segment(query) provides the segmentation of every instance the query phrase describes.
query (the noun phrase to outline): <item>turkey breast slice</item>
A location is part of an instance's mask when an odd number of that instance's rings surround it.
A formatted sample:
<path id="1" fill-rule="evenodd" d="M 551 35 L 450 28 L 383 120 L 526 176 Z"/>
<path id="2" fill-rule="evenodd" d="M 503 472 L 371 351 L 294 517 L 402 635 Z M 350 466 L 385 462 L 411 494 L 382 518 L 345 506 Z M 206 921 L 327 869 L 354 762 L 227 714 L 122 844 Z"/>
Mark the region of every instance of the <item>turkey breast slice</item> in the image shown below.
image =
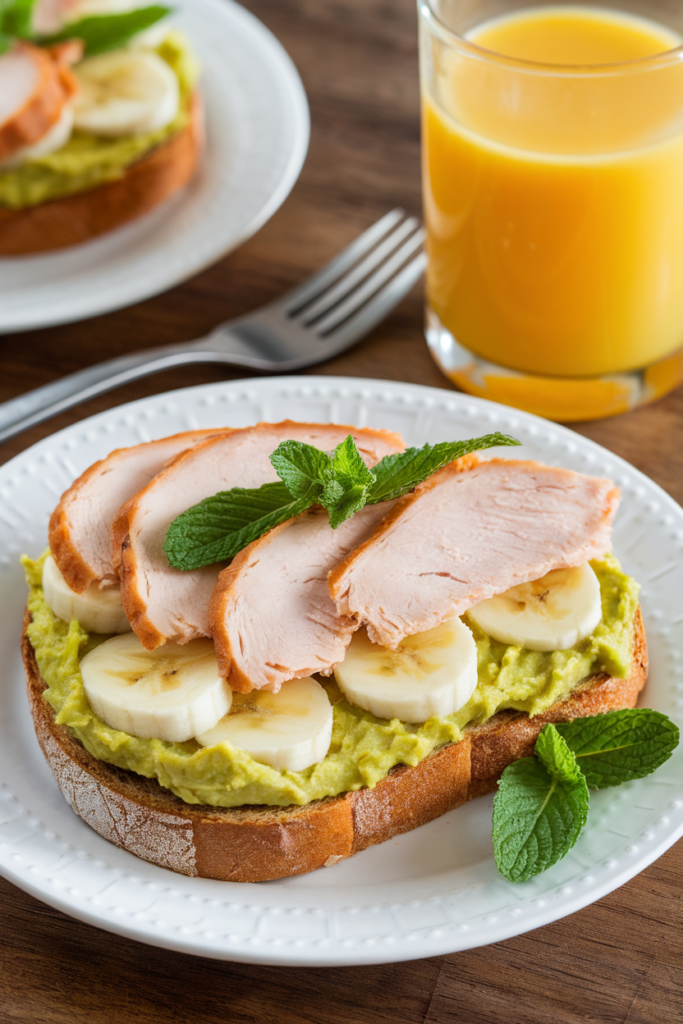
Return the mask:
<path id="1" fill-rule="evenodd" d="M 365 507 L 336 529 L 331 529 L 326 511 L 312 510 L 283 524 L 245 548 L 219 576 L 210 604 L 210 621 L 220 670 L 233 690 L 246 693 L 256 688 L 278 691 L 284 682 L 317 672 L 328 673 L 343 657 L 357 624 L 354 618 L 339 613 L 327 590 L 327 577 L 331 569 L 369 536 L 394 503 L 388 502 Z"/>
<path id="2" fill-rule="evenodd" d="M 205 498 L 234 487 L 254 488 L 279 479 L 268 458 L 281 441 L 289 439 L 302 441 L 329 452 L 351 433 L 367 465 L 373 465 L 383 457 L 403 449 L 402 438 L 389 432 L 332 425 L 303 424 L 287 421 L 279 424 L 264 424 L 235 431 L 228 436 L 205 441 L 179 457 L 121 509 L 114 526 L 113 542 L 120 561 L 121 590 L 124 608 L 134 631 L 147 649 L 154 649 L 169 640 L 183 644 L 197 637 L 210 635 L 209 602 L 222 565 L 207 566 L 196 570 L 181 571 L 169 565 L 163 548 L 169 524 L 179 515 Z"/>
<path id="3" fill-rule="evenodd" d="M 0 163 L 23 149 L 32 146 L 45 136 L 61 118 L 64 107 L 77 93 L 78 87 L 76 80 L 68 65 L 78 52 L 73 48 L 56 48 L 54 53 L 26 42 L 20 42 L 0 58 Z"/>
<path id="4" fill-rule="evenodd" d="M 154 478 L 172 458 L 193 445 L 226 430 L 214 429 L 185 432 L 159 440 L 117 450 L 87 469 L 64 494 L 51 517 L 49 527 L 49 543 L 52 554 L 68 585 L 77 593 L 82 593 L 96 580 L 117 581 L 117 572 L 113 563 L 111 536 L 112 526 L 121 506 Z"/>
<path id="5" fill-rule="evenodd" d="M 538 579 L 551 570 L 579 565 L 609 550 L 612 523 L 620 493 L 610 480 L 598 479 L 533 462 L 498 459 L 479 461 L 475 455 L 446 467 L 398 502 L 370 538 L 329 574 L 329 590 L 340 615 L 356 616 L 359 624 L 366 623 L 371 641 L 394 648 L 408 635 L 424 631 L 515 585 Z"/>

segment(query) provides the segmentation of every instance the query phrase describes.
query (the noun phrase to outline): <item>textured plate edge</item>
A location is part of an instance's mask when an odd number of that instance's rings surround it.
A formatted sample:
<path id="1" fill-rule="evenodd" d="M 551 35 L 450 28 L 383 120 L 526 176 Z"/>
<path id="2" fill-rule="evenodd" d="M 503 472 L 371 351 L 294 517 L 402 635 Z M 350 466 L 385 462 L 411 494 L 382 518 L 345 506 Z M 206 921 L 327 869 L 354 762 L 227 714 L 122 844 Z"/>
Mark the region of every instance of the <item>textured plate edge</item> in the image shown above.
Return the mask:
<path id="1" fill-rule="evenodd" d="M 377 937 L 366 953 L 361 940 L 346 957 L 338 942 L 333 956 L 316 955 L 310 947 L 302 948 L 300 957 L 287 955 L 264 948 L 252 954 L 238 949 L 211 947 L 167 936 L 145 933 L 113 920 L 107 920 L 39 888 L 9 865 L 0 864 L 0 874 L 37 899 L 86 924 L 148 945 L 217 960 L 273 966 L 364 966 L 405 961 L 459 952 L 506 940 L 539 928 L 577 912 L 619 888 L 653 863 L 683 836 L 683 823 L 644 854 L 638 855 L 633 864 L 621 869 L 614 877 L 586 893 L 541 908 L 523 923 L 518 919 L 489 930 L 485 942 L 460 941 L 451 931 L 455 926 L 449 924 L 441 926 L 441 935 L 432 939 L 421 936 L 413 955 L 402 946 L 400 952 L 384 945 L 383 936 Z M 457 392 L 405 382 L 356 377 L 298 375 L 261 378 L 243 378 L 168 391 L 106 410 L 49 436 L 8 461 L 1 469 L 4 474 L 11 467 L 17 470 L 28 457 L 40 455 L 42 449 L 80 428 L 95 428 L 113 415 L 126 415 L 151 405 L 178 401 L 181 406 L 185 396 L 254 389 L 276 394 L 283 389 L 305 389 L 315 398 L 315 389 L 320 389 L 320 397 L 330 397 L 330 392 L 339 389 L 356 391 L 361 401 L 370 398 L 359 392 L 371 389 L 398 397 L 406 389 L 427 399 L 437 399 L 433 408 L 434 414 L 448 413 L 448 406 L 470 405 L 494 414 L 498 410 L 532 426 L 547 422 L 536 416 Z M 683 510 L 665 490 L 627 461 L 590 439 L 558 424 L 551 424 L 554 431 L 599 455 L 604 452 L 619 466 L 623 466 L 681 516 Z M 169 872 L 169 876 L 178 884 L 178 876 Z"/>

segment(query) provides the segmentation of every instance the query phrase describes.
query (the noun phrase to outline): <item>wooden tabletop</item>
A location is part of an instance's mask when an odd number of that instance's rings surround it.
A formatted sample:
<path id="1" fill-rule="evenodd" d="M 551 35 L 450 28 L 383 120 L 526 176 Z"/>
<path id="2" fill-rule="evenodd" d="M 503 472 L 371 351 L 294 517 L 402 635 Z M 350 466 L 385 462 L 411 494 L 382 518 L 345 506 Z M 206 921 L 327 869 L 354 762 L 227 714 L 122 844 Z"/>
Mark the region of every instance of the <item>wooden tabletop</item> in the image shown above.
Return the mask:
<path id="1" fill-rule="evenodd" d="M 493 946 L 434 959 L 366 968 L 312 969 L 267 968 L 204 960 L 137 944 L 71 920 L 0 879 L 0 1021 L 18 1024 L 130 1024 L 254 1022 L 261 1024 L 441 1024 L 457 1020 L 472 1024 L 677 1024 L 683 1020 L 683 842 L 635 879 L 589 908 L 535 932 Z M 312 140 L 304 172 L 288 200 L 267 226 L 237 252 L 173 291 L 131 308 L 87 322 L 1 339 L 0 401 L 108 357 L 145 347 L 199 337 L 220 320 L 247 312 L 300 281 L 389 208 L 399 204 L 415 214 L 420 212 L 419 119 L 414 0 L 246 0 L 246 4 L 282 41 L 299 68 L 312 106 Z M 577 429 L 631 462 L 683 503 L 683 389 L 652 406 L 613 420 L 581 425 Z M 422 293 L 417 288 L 378 329 L 355 349 L 313 370 L 317 373 L 377 377 L 449 388 L 428 354 L 422 334 Z M 84 405 L 5 444 L 0 450 L 2 462 L 59 428 L 114 405 L 170 389 L 228 378 L 224 369 L 198 366 L 157 375 Z"/>

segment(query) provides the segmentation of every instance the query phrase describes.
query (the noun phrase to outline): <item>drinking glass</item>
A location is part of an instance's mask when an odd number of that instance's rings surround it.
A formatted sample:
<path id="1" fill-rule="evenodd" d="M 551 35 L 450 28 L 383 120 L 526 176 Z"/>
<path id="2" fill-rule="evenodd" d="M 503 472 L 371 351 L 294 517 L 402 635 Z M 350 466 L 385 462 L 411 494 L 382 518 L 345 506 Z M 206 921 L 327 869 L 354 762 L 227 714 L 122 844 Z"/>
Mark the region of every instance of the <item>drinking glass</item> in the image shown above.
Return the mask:
<path id="1" fill-rule="evenodd" d="M 509 0 L 418 0 L 423 118 L 423 186 L 428 255 L 426 329 L 428 345 L 440 368 L 460 389 L 558 420 L 591 419 L 620 413 L 661 396 L 683 381 L 683 0 L 654 0 L 557 7 Z M 607 32 L 651 33 L 648 56 L 578 64 L 509 55 L 495 51 L 496 30 L 520 10 L 520 17 L 555 16 L 604 20 Z"/>

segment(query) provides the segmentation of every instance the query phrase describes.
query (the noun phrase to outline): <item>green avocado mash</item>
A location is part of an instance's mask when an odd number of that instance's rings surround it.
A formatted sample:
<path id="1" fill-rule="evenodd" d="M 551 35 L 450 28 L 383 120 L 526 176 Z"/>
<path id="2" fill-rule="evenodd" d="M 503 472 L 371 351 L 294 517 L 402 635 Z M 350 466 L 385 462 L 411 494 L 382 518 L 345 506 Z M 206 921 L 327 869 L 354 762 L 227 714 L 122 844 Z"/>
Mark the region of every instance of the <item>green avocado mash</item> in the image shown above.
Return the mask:
<path id="1" fill-rule="evenodd" d="M 120 178 L 131 164 L 141 159 L 154 148 L 182 130 L 188 120 L 191 96 L 198 78 L 198 66 L 182 34 L 171 31 L 154 51 L 171 67 L 179 79 L 181 99 L 178 115 L 170 125 L 155 132 L 120 138 L 105 138 L 82 132 L 74 132 L 70 140 L 60 149 L 50 154 L 27 162 L 19 167 L 0 171 L 0 206 L 16 210 L 90 189 L 109 181 Z"/>
<path id="2" fill-rule="evenodd" d="M 415 765 L 441 746 L 460 740 L 467 725 L 483 722 L 499 710 L 512 708 L 537 715 L 568 694 L 581 680 L 599 670 L 623 678 L 631 663 L 632 626 L 638 599 L 639 584 L 623 573 L 615 557 L 607 556 L 601 561 L 591 563 L 600 581 L 604 619 L 590 637 L 569 651 L 542 653 L 495 642 L 470 622 L 478 648 L 479 683 L 468 704 L 447 719 L 432 718 L 421 726 L 379 719 L 345 701 L 333 680 L 323 682 L 335 710 L 332 742 L 326 758 L 302 772 L 279 771 L 254 761 L 249 755 L 225 742 L 206 749 L 193 742 L 179 743 L 140 739 L 112 729 L 93 714 L 83 689 L 78 660 L 105 638 L 86 634 L 75 620 L 68 625 L 55 617 L 45 602 L 41 584 L 42 560 L 23 559 L 30 590 L 28 605 L 32 618 L 28 631 L 42 676 L 49 686 L 44 695 L 56 713 L 56 722 L 67 726 L 93 756 L 154 779 L 187 802 L 221 806 L 306 804 L 312 800 L 375 785 L 396 764 Z"/>

